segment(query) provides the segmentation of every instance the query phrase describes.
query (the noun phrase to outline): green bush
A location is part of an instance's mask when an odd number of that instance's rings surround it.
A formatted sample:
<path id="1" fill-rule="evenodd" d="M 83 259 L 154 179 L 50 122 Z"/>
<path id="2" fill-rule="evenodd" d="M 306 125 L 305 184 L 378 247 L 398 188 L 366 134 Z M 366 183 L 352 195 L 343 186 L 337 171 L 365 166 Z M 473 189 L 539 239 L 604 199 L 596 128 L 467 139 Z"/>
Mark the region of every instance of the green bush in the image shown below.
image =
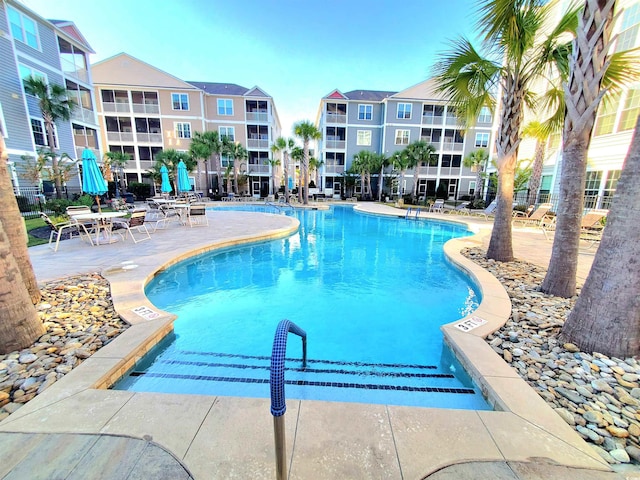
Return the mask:
<path id="1" fill-rule="evenodd" d="M 93 206 L 95 202 L 95 197 L 87 194 L 86 194 L 80 197 L 75 201 L 71 204 L 76 205 L 81 205 L 89 207 Z"/>
<path id="2" fill-rule="evenodd" d="M 146 183 L 134 182 L 130 182 L 128 186 L 128 192 L 132 193 L 136 198 L 141 199 L 145 199 L 151 196 L 151 185 Z"/>
<path id="3" fill-rule="evenodd" d="M 446 184 L 445 186 L 445 183 L 441 181 L 438 185 L 438 186 L 436 190 L 436 198 L 439 199 L 445 199 L 445 201 L 448 197 L 448 188 Z"/>
<path id="4" fill-rule="evenodd" d="M 53 212 L 56 216 L 60 216 L 66 213 L 66 208 L 74 203 L 70 200 L 64 199 L 52 199 L 47 201 L 45 205 L 45 209 Z"/>
<path id="5" fill-rule="evenodd" d="M 485 201 L 482 199 L 477 199 L 472 202 L 471 208 L 476 209 L 484 209 L 486 206 Z"/>

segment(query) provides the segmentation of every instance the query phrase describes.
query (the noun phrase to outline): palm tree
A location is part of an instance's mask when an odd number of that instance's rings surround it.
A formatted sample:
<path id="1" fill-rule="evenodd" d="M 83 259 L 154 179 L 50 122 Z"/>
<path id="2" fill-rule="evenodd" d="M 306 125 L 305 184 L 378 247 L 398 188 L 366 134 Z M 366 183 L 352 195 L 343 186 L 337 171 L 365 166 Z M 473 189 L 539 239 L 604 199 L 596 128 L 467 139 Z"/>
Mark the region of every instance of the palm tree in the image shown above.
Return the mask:
<path id="1" fill-rule="evenodd" d="M 166 166 L 169 172 L 169 176 L 170 180 L 173 184 L 173 188 L 174 192 L 178 192 L 177 183 L 177 172 L 178 164 L 182 161 L 184 162 L 188 172 L 194 171 L 197 161 L 193 159 L 189 153 L 185 152 L 179 152 L 173 149 L 167 149 L 157 154 L 155 158 L 156 159 L 156 163 L 154 167 L 155 172 L 159 172 L 162 165 Z"/>
<path id="2" fill-rule="evenodd" d="M 298 190 L 298 201 L 302 204 L 302 190 L 301 186 L 302 182 L 302 164 L 304 160 L 304 149 L 298 146 L 294 146 L 291 150 L 290 156 L 293 161 L 294 165 L 298 164 L 298 182 L 297 186 Z"/>
<path id="3" fill-rule="evenodd" d="M 548 123 L 544 123 L 534 120 L 525 125 L 522 132 L 523 137 L 528 137 L 536 140 L 535 150 L 531 176 L 528 188 L 529 188 L 528 205 L 535 205 L 537 198 L 537 194 L 540 187 L 544 162 L 546 155 L 546 146 L 549 138 L 552 133 L 549 129 Z"/>
<path id="4" fill-rule="evenodd" d="M 314 182 L 316 185 L 316 187 L 318 187 L 319 181 L 319 170 L 320 168 L 324 163 L 325 162 L 314 157 L 309 158 L 309 166 L 310 170 L 314 172 Z"/>
<path id="5" fill-rule="evenodd" d="M 273 153 L 280 152 L 282 159 L 284 178 L 284 182 L 285 198 L 288 203 L 289 199 L 289 156 L 291 152 L 295 145 L 295 141 L 290 138 L 278 137 L 271 146 L 271 150 Z"/>
<path id="6" fill-rule="evenodd" d="M 120 151 L 116 151 L 114 152 L 110 151 L 105 153 L 105 157 L 109 164 L 115 166 L 117 170 L 122 170 L 131 159 L 131 155 Z M 118 183 L 120 184 L 120 188 L 116 190 L 116 195 L 117 199 L 120 195 L 120 192 L 124 193 L 125 189 L 124 179 L 122 174 L 118 176 Z"/>
<path id="7" fill-rule="evenodd" d="M 609 356 L 625 358 L 640 354 L 640 298 L 638 291 L 640 276 L 637 260 L 640 256 L 640 243 L 636 241 L 640 236 L 640 223 L 638 223 L 638 205 L 640 205 L 640 121 L 638 121 L 625 163 L 607 219 L 607 226 L 603 233 L 601 244 L 596 253 L 591 269 L 579 296 L 562 329 L 563 338 L 577 345 L 584 352 L 599 352 Z"/>
<path id="8" fill-rule="evenodd" d="M 279 188 L 276 182 L 277 178 L 276 177 L 277 168 L 281 165 L 281 161 L 278 159 L 274 159 L 272 158 L 265 161 L 265 165 L 266 164 L 270 166 L 271 177 L 272 181 L 272 192 L 274 195 L 278 192 Z M 273 144 L 271 148 L 273 152 Z"/>
<path id="9" fill-rule="evenodd" d="M 227 154 L 231 159 L 232 157 L 233 167 L 234 185 L 235 193 L 239 194 L 238 174 L 238 170 L 240 165 L 242 161 L 248 159 L 248 153 L 246 149 L 239 143 L 230 143 L 227 149 Z"/>
<path id="10" fill-rule="evenodd" d="M 365 197 L 365 193 L 369 190 L 367 190 L 367 177 L 370 173 L 371 163 L 371 152 L 366 150 L 362 150 L 353 156 L 353 160 L 351 165 L 351 169 L 354 173 L 358 173 L 360 175 L 361 191 L 361 197 L 364 201 Z"/>
<path id="11" fill-rule="evenodd" d="M 572 297 L 576 291 L 576 278 L 581 218 L 584 204 L 583 200 L 586 177 L 587 155 L 599 103 L 606 92 L 602 87 L 608 73 L 610 79 L 631 80 L 639 73 L 633 68 L 622 69 L 609 55 L 615 0 L 599 0 L 595 2 L 586 1 L 579 17 L 579 26 L 574 43 L 569 78 L 564 85 L 566 112 L 564 123 L 560 190 L 556 229 L 549 267 L 540 289 L 544 292 L 563 297 Z"/>
<path id="12" fill-rule="evenodd" d="M 474 199 L 478 199 L 482 198 L 482 193 L 483 181 L 482 174 L 489 156 L 487 151 L 483 149 L 476 149 L 468 154 L 463 160 L 464 167 L 469 168 L 476 173 L 476 188 L 474 192 Z"/>
<path id="13" fill-rule="evenodd" d="M 57 120 L 69 120 L 76 104 L 74 100 L 70 98 L 66 89 L 60 85 L 54 84 L 47 84 L 43 78 L 39 77 L 30 76 L 24 80 L 25 92 L 37 98 L 44 122 L 47 138 L 47 142 L 51 153 L 52 167 L 57 199 L 62 197 L 62 181 L 59 174 L 58 161 L 55 148 L 54 125 Z"/>
<path id="14" fill-rule="evenodd" d="M 391 161 L 394 168 L 400 172 L 399 189 L 399 199 L 403 199 L 404 192 L 403 189 L 404 181 L 406 170 L 415 166 L 416 159 L 408 154 L 405 148 L 403 150 L 395 152 L 391 157 Z"/>
<path id="15" fill-rule="evenodd" d="M 377 194 L 378 201 L 382 201 L 383 190 L 384 176 L 384 170 L 387 165 L 388 167 L 388 160 L 383 154 L 373 153 L 370 160 L 371 164 L 371 170 L 374 172 L 379 172 L 378 187 L 378 196 Z"/>
<path id="16" fill-rule="evenodd" d="M 190 154 L 195 159 L 200 159 L 204 160 L 206 177 L 208 182 L 208 170 L 206 160 L 213 156 L 213 167 L 216 171 L 217 181 L 217 190 L 222 191 L 222 169 L 220 156 L 223 150 L 223 143 L 217 131 L 207 131 L 205 132 L 194 132 L 190 147 Z"/>
<path id="17" fill-rule="evenodd" d="M 27 249 L 26 231 L 12 187 L 7 164 L 8 154 L 5 144 L 3 132 L 0 131 L 0 319 L 0 355 L 27 347 L 45 332 L 34 306 L 41 298 Z"/>
<path id="18" fill-rule="evenodd" d="M 452 101 L 465 124 L 470 125 L 474 123 L 483 107 L 496 105 L 494 95 L 498 87 L 501 94 L 500 120 L 497 137 L 498 198 L 497 209 L 487 257 L 499 261 L 513 261 L 511 222 L 514 177 L 517 164 L 518 150 L 521 139 L 521 128 L 525 105 L 535 111 L 535 98 L 531 89 L 539 83 L 544 81 L 557 69 L 562 70 L 568 61 L 567 57 L 568 45 L 562 41 L 566 34 L 575 32 L 577 21 L 575 10 L 566 12 L 555 27 L 548 24 L 556 2 L 546 2 L 542 0 L 483 0 L 478 6 L 479 19 L 477 23 L 488 55 L 481 55 L 467 39 L 460 38 L 454 42 L 452 51 L 442 54 L 436 66 L 434 79 L 439 89 Z"/>
<path id="19" fill-rule="evenodd" d="M 301 180 L 300 184 L 302 197 L 304 204 L 308 205 L 309 163 L 309 142 L 312 140 L 319 140 L 322 138 L 322 134 L 310 121 L 303 121 L 294 125 L 294 132 L 296 136 L 302 139 L 304 155 L 302 163 Z"/>
<path id="20" fill-rule="evenodd" d="M 415 171 L 412 195 L 413 202 L 416 203 L 420 169 L 421 169 L 422 163 L 428 163 L 436 150 L 434 146 L 422 140 L 418 140 L 406 146 L 406 154 L 413 159 L 410 163 L 414 163 Z"/>

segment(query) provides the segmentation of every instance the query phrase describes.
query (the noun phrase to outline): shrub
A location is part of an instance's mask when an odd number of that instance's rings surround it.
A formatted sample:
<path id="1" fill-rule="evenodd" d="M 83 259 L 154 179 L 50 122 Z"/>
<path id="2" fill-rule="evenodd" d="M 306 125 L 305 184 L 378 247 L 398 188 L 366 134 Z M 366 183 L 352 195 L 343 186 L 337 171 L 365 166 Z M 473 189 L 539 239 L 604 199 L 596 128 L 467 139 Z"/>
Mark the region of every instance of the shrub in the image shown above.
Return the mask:
<path id="1" fill-rule="evenodd" d="M 85 194 L 83 195 L 73 202 L 73 205 L 82 205 L 90 207 L 95 203 L 95 197 L 91 195 Z"/>
<path id="2" fill-rule="evenodd" d="M 472 202 L 471 208 L 476 209 L 484 209 L 486 206 L 485 201 L 482 199 L 477 199 Z"/>
<path id="3" fill-rule="evenodd" d="M 147 183 L 134 182 L 130 182 L 128 186 L 128 191 L 133 194 L 136 198 L 141 199 L 145 199 L 151 196 L 151 185 Z"/>
<path id="4" fill-rule="evenodd" d="M 448 197 L 448 189 L 444 182 L 441 181 L 438 185 L 437 189 L 436 190 L 436 198 L 439 199 L 445 199 L 445 201 Z"/>
<path id="5" fill-rule="evenodd" d="M 68 206 L 72 205 L 72 201 L 64 199 L 53 199 L 45 202 L 45 209 L 52 211 L 56 216 L 61 216 L 65 214 Z"/>

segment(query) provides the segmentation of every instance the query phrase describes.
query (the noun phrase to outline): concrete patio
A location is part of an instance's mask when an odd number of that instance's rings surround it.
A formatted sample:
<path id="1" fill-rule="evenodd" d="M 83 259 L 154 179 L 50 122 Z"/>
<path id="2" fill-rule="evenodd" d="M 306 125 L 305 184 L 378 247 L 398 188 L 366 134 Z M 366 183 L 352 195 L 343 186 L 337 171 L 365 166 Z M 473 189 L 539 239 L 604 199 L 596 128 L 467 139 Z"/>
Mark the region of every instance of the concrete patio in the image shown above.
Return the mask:
<path id="1" fill-rule="evenodd" d="M 159 270 L 195 254 L 212 249 L 288 236 L 298 228 L 297 220 L 284 216 L 242 212 L 208 211 L 209 226 L 191 228 L 175 224 L 152 234 L 152 240 L 135 245 L 130 241 L 92 247 L 76 239 L 63 242 L 56 254 L 45 245 L 29 249 L 39 282 L 79 273 L 99 271 L 110 281 L 115 308 L 132 326 L 123 334 L 0 424 L 0 478 L 275 478 L 273 428 L 268 399 L 157 394 L 107 390 L 116 380 L 170 331 L 174 316 L 159 310 L 144 297 L 143 286 Z M 372 478 L 415 479 L 430 477 L 439 479 L 634 478 L 632 474 L 615 473 L 485 342 L 482 337 L 504 323 L 510 314 L 510 301 L 498 280 L 459 254 L 462 247 L 486 245 L 492 223 L 478 218 L 433 214 L 434 218 L 466 222 L 477 235 L 448 242 L 446 254 L 480 284 L 484 301 L 474 313 L 489 323 L 469 332 L 461 332 L 451 324 L 443 328 L 445 338 L 496 410 L 492 411 L 445 410 L 385 405 L 289 400 L 286 417 L 287 452 L 290 479 L 368 479 Z M 515 256 L 546 267 L 552 246 L 540 231 L 523 229 L 514 231 Z M 402 216 L 405 212 L 374 203 L 356 206 L 369 213 Z M 595 251 L 581 252 L 579 277 L 584 281 Z M 122 462 L 123 469 L 82 470 L 93 457 L 107 467 Z M 63 474 L 53 474 L 61 463 L 67 467 Z M 65 454 L 57 453 L 61 444 L 69 445 Z M 50 461 L 42 461 L 42 449 L 49 453 Z M 40 459 L 29 460 L 30 450 Z M 32 451 L 24 445 L 41 445 Z"/>

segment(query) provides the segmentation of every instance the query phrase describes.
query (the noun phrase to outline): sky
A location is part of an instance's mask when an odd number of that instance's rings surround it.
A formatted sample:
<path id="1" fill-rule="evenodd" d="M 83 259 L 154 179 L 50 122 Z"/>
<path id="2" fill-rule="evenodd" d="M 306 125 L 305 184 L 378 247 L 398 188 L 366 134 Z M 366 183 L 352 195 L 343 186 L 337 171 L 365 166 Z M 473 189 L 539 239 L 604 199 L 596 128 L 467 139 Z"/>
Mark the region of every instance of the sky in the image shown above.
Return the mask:
<path id="1" fill-rule="evenodd" d="M 43 0 L 18 0 L 44 18 L 70 20 L 76 24 L 96 53 L 91 56 L 91 64 L 124 52 L 184 80 L 227 83 L 233 83 L 249 88 L 258 86 L 273 98 L 282 126 L 282 136 L 291 136 L 292 124 L 304 120 L 315 122 L 320 99 L 336 89 L 345 92 L 358 89 L 400 91 L 428 78 L 437 54 L 448 49 L 449 42 L 460 35 L 474 37 L 473 1 L 469 0 L 342 0 L 234 0 Z"/>

